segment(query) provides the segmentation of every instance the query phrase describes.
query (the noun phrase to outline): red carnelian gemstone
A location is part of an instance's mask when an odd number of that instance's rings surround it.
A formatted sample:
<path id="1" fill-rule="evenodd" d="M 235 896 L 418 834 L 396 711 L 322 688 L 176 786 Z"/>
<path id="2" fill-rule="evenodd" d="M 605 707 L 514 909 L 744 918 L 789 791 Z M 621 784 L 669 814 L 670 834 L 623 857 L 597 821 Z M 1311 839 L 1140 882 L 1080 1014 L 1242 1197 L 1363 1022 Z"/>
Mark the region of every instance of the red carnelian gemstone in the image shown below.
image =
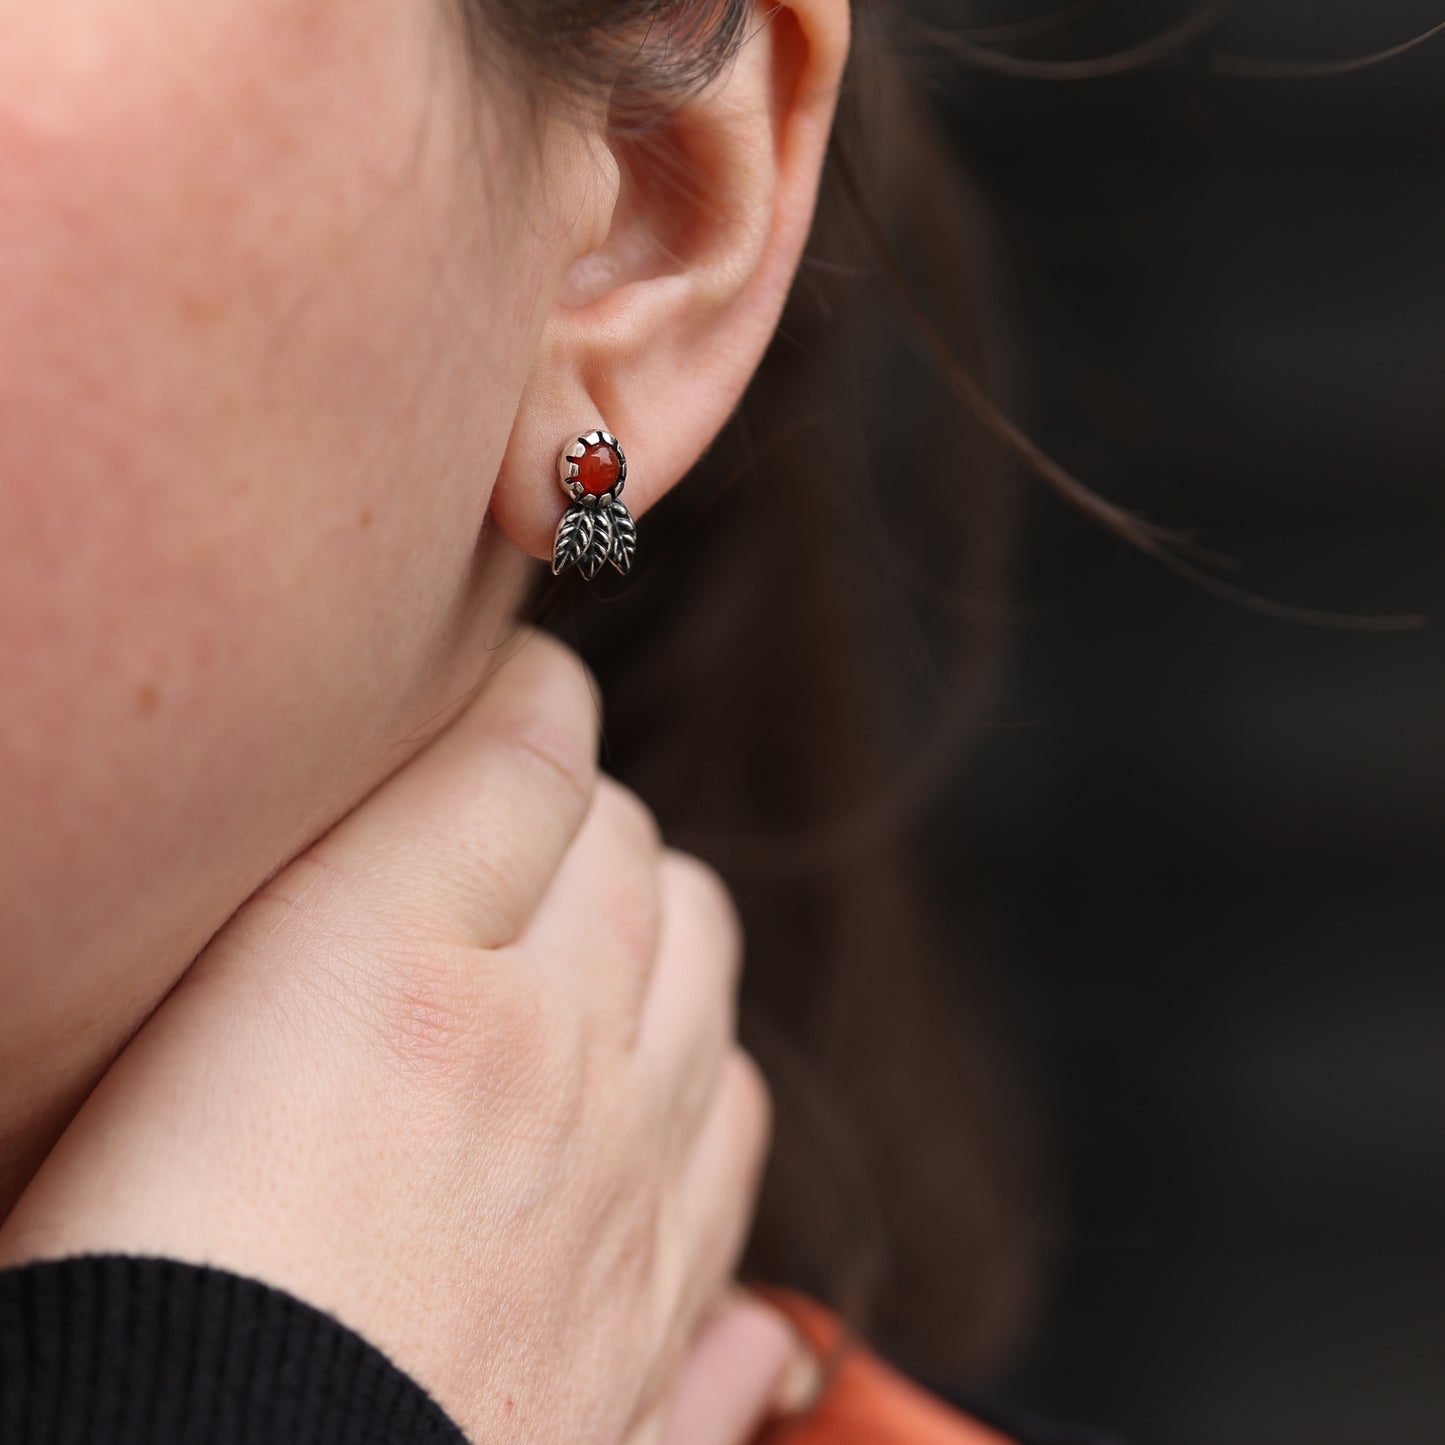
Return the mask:
<path id="1" fill-rule="evenodd" d="M 613 490 L 620 472 L 620 463 L 616 450 L 604 443 L 599 443 L 588 448 L 582 457 L 574 459 L 578 468 L 577 479 L 586 493 L 598 496 Z"/>

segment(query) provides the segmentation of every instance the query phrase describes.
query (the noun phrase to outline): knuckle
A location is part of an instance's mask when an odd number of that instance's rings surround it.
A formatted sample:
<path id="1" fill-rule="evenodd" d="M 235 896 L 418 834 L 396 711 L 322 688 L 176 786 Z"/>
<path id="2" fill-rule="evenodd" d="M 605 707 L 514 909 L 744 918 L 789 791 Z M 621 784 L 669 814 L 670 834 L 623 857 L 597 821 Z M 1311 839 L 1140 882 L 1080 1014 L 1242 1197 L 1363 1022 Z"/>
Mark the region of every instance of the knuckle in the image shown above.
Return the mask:
<path id="1" fill-rule="evenodd" d="M 637 795 L 614 780 L 604 776 L 597 784 L 597 805 L 604 814 L 609 832 L 620 839 L 633 852 L 645 858 L 661 852 L 661 830 L 654 813 Z"/>
<path id="2" fill-rule="evenodd" d="M 431 1100 L 452 1113 L 459 1107 L 469 1117 L 490 1100 L 509 1099 L 516 1108 L 540 1101 L 544 1081 L 560 1110 L 570 1092 L 559 1064 L 569 1056 L 562 1028 L 565 1019 L 527 972 L 514 966 L 505 956 L 486 956 L 461 946 L 401 943 L 376 951 L 364 970 L 362 1013 L 390 1077 L 399 1080 L 413 1099 Z"/>
<path id="3" fill-rule="evenodd" d="M 556 679 L 565 685 L 570 685 L 596 709 L 600 707 L 600 688 L 594 674 L 577 652 L 554 636 L 535 627 L 525 627 L 518 632 L 516 658 L 532 668 L 545 680 Z"/>
<path id="4" fill-rule="evenodd" d="M 631 793 L 605 777 L 600 784 L 593 824 L 598 831 L 595 841 L 604 843 L 608 859 L 605 886 L 592 917 L 597 954 L 594 962 L 599 969 L 611 970 L 619 988 L 630 998 L 655 965 L 662 918 L 660 882 L 657 860 L 661 852 L 657 823 L 649 810 Z"/>
<path id="5" fill-rule="evenodd" d="M 464 956 L 445 948 L 398 941 L 379 951 L 366 970 L 366 1003 L 373 1028 L 386 1058 L 407 1077 L 447 1084 L 462 1081 L 469 1072 L 471 1062 L 480 1052 L 481 1017 Z"/>
<path id="6" fill-rule="evenodd" d="M 483 1020 L 478 1031 L 479 1048 L 469 1075 L 473 1096 L 504 1104 L 505 1112 L 519 1117 L 529 1137 L 539 1141 L 573 1136 L 587 1117 L 594 1080 L 593 1064 L 572 1024 L 573 1014 L 523 976 L 498 993 L 495 1003 L 490 989 Z"/>
<path id="7" fill-rule="evenodd" d="M 505 798 L 489 803 L 488 817 L 479 813 L 454 820 L 451 826 L 430 829 L 413 837 L 403 864 L 405 876 L 395 879 L 396 902 L 388 901 L 389 921 L 417 938 L 446 937 L 446 927 L 460 921 L 508 915 L 510 901 L 516 891 L 511 870 L 515 866 L 516 844 L 509 856 L 500 841 L 525 837 L 521 822 Z"/>
<path id="8" fill-rule="evenodd" d="M 670 904 L 687 913 L 699 932 L 715 942 L 731 973 L 735 975 L 740 967 L 745 941 L 742 920 L 730 891 L 719 873 L 708 864 L 688 854 L 671 851 L 663 858 Z"/>
<path id="9" fill-rule="evenodd" d="M 531 796 L 534 807 L 538 796 L 550 801 L 560 814 L 579 817 L 585 812 L 597 783 L 596 739 L 591 729 L 580 724 L 577 718 L 564 717 L 547 708 L 519 708 L 503 720 L 496 734 L 497 741 L 508 750 L 510 764 L 537 789 Z"/>
<path id="10" fill-rule="evenodd" d="M 742 1047 L 734 1045 L 724 1063 L 722 1082 L 724 1105 L 732 1114 L 738 1140 L 744 1153 L 754 1165 L 759 1164 L 767 1152 L 772 1137 L 773 1107 L 771 1092 L 761 1070 L 754 1059 Z"/>
<path id="11" fill-rule="evenodd" d="M 534 781 L 547 796 L 559 798 L 566 810 L 579 816 L 590 800 L 596 784 L 598 740 L 600 728 L 600 696 L 594 680 L 576 654 L 544 633 L 524 633 L 521 644 L 501 669 L 502 685 L 484 710 L 485 728 L 494 742 L 510 750 L 522 776 Z"/>

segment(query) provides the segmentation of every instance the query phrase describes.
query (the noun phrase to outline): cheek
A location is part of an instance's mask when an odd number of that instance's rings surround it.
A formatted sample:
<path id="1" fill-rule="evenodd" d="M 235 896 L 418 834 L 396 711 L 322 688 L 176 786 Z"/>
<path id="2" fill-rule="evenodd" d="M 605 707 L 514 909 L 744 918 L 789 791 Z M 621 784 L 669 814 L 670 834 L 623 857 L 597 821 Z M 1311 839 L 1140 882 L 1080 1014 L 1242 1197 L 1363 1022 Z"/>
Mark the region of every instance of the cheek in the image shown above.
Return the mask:
<path id="1" fill-rule="evenodd" d="M 541 248 L 499 216 L 487 128 L 441 6 L 374 0 L 216 0 L 56 0 L 21 8 L 0 0 L 6 38 L 0 54 L 0 660 L 0 911 L 18 959 L 82 949 L 102 923 L 118 958 L 165 914 L 213 927 L 202 906 L 251 883 L 375 773 L 390 746 L 452 685 L 457 640 L 472 621 L 477 541 L 537 324 Z"/>

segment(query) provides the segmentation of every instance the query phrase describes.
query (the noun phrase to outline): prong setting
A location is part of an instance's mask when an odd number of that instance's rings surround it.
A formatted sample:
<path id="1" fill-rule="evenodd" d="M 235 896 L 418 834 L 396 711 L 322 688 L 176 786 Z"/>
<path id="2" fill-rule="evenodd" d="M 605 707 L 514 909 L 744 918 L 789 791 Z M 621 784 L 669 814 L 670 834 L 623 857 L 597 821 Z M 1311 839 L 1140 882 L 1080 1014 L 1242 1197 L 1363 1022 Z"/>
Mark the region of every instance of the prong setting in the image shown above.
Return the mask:
<path id="1" fill-rule="evenodd" d="M 614 502 L 621 496 L 626 482 L 628 465 L 624 451 L 615 436 L 604 430 L 597 429 L 578 435 L 563 449 L 558 459 L 558 476 L 560 485 L 571 501 L 580 505 L 593 506 Z M 617 457 L 618 471 L 616 480 L 607 492 L 599 494 L 587 492 L 580 479 L 580 463 L 590 450 L 599 446 L 609 448 Z"/>
<path id="2" fill-rule="evenodd" d="M 636 522 L 620 499 L 627 477 L 627 458 L 615 436 L 600 428 L 574 437 L 561 451 L 557 465 L 558 481 L 571 502 L 558 525 L 553 547 L 552 570 L 555 576 L 575 566 L 589 582 L 609 563 L 624 576 L 631 571 L 637 544 Z"/>

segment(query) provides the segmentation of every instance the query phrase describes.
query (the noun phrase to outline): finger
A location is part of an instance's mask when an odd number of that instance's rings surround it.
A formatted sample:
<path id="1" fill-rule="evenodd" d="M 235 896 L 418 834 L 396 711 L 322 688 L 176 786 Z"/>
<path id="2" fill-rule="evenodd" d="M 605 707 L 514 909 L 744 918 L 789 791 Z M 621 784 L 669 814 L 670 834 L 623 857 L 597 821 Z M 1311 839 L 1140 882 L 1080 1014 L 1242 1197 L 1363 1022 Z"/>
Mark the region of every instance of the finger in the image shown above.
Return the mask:
<path id="1" fill-rule="evenodd" d="M 599 709 L 590 675 L 574 653 L 541 633 L 529 633 L 516 645 L 459 719 L 313 849 L 349 876 L 359 876 L 389 915 L 477 946 L 494 947 L 515 940 L 545 892 L 588 811 L 595 785 Z"/>
<path id="2" fill-rule="evenodd" d="M 804 1387 L 794 1383 L 804 1372 L 817 1369 L 812 1353 L 781 1314 L 762 1301 L 737 1291 L 704 1323 L 679 1369 L 663 1435 L 663 1445 L 745 1445 L 779 1405 L 786 1407 Z"/>
<path id="3" fill-rule="evenodd" d="M 771 1131 L 771 1103 L 765 1081 L 753 1060 L 741 1048 L 733 1047 L 723 1063 L 708 1113 L 683 1162 L 677 1193 L 678 1236 L 693 1243 L 686 1267 L 691 1271 L 680 1290 L 681 1319 L 693 1321 L 734 1275 L 750 1227 Z"/>
<path id="4" fill-rule="evenodd" d="M 589 814 L 529 924 L 520 946 L 542 966 L 566 973 L 570 994 L 581 1002 L 587 1014 L 626 1048 L 632 1046 L 658 953 L 662 844 L 655 819 L 637 797 L 605 776 L 598 781 Z"/>
<path id="5" fill-rule="evenodd" d="M 666 1102 L 670 1126 L 678 1137 L 692 1136 L 716 1086 L 717 1076 L 735 1035 L 738 980 L 743 952 L 742 928 L 731 898 L 717 873 L 694 858 L 675 852 L 664 855 L 661 867 L 661 932 L 657 959 L 643 1006 L 637 1045 L 639 1063 L 649 1070 Z"/>

